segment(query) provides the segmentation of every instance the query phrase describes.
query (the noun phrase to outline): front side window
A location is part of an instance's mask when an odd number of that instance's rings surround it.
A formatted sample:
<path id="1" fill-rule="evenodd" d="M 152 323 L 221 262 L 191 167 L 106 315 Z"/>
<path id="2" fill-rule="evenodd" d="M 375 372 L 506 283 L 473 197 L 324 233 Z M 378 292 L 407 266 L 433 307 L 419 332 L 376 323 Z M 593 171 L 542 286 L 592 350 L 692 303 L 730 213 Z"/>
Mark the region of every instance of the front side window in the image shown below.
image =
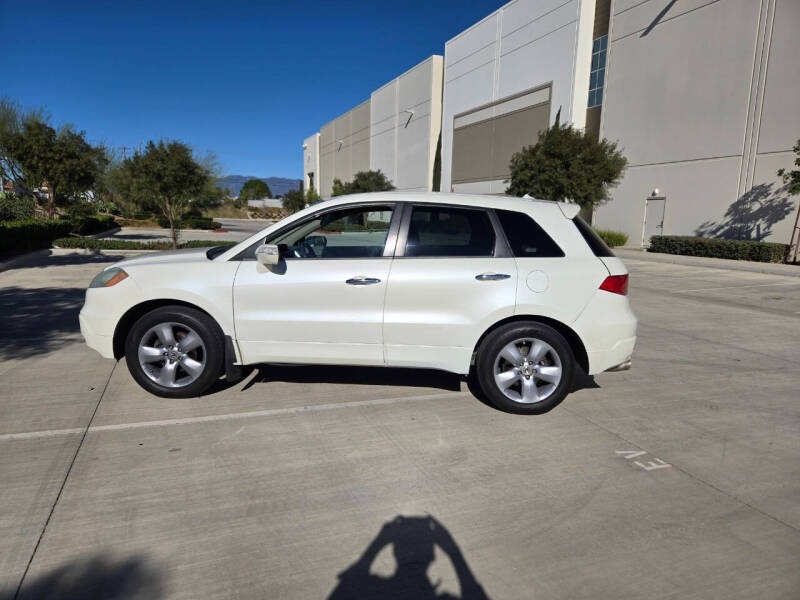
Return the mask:
<path id="1" fill-rule="evenodd" d="M 286 244 L 286 258 L 293 259 L 358 258 L 382 257 L 394 207 L 388 206 L 355 207 L 329 211 L 299 225 L 270 240 L 270 244 Z"/>
<path id="2" fill-rule="evenodd" d="M 591 63 L 588 108 L 602 105 L 605 74 L 607 47 L 607 34 L 594 40 L 593 45 Z"/>
<path id="3" fill-rule="evenodd" d="M 408 257 L 461 257 L 494 256 L 495 236 L 493 227 L 486 211 L 448 207 L 437 207 L 415 206 L 412 213 L 404 255 Z"/>

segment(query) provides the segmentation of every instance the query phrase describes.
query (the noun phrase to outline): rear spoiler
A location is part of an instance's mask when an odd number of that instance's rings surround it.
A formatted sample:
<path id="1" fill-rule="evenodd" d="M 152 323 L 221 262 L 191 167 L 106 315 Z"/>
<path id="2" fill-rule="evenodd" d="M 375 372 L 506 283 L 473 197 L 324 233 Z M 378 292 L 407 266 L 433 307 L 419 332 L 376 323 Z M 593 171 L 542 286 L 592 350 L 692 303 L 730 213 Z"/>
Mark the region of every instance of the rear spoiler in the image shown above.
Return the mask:
<path id="1" fill-rule="evenodd" d="M 573 219 L 580 211 L 580 207 L 577 203 L 569 202 L 556 202 L 565 218 L 569 219 Z M 535 199 L 528 194 L 524 194 L 523 198 L 528 199 Z"/>
<path id="2" fill-rule="evenodd" d="M 574 203 L 560 202 L 556 202 L 564 216 L 568 219 L 573 219 L 579 212 L 581 208 L 580 205 Z"/>

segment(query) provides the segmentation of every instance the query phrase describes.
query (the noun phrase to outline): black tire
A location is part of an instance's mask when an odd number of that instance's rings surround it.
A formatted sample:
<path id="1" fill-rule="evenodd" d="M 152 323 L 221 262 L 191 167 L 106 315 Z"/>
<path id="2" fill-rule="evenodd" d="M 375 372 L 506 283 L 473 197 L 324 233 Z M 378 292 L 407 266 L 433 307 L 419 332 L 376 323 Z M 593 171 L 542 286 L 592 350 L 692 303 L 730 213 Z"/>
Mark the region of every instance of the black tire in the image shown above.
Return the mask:
<path id="1" fill-rule="evenodd" d="M 158 307 L 139 318 L 128 333 L 125 344 L 126 363 L 131 374 L 140 386 L 154 395 L 167 398 L 183 398 L 197 396 L 203 393 L 220 378 L 224 365 L 224 336 L 216 322 L 206 314 L 193 308 L 177 305 Z M 161 370 L 167 363 L 167 359 L 146 363 L 151 372 L 149 376 L 139 359 L 139 345 L 145 335 L 154 335 L 152 346 L 156 346 L 160 349 L 164 348 L 157 335 L 150 333 L 152 329 L 161 324 L 170 324 L 177 344 L 187 336 L 186 331 L 193 331 L 202 340 L 202 345 L 189 353 L 182 359 L 168 362 L 171 366 L 176 363 L 177 374 L 175 383 L 176 387 L 169 387 L 152 380 L 156 369 Z M 197 375 L 183 369 L 181 361 L 186 358 L 195 359 L 204 366 Z M 188 383 L 181 385 L 181 374 Z"/>
<path id="2" fill-rule="evenodd" d="M 544 324 L 532 321 L 511 323 L 500 327 L 490 333 L 481 343 L 476 356 L 476 374 L 479 385 L 485 396 L 492 404 L 503 411 L 520 414 L 540 414 L 550 411 L 563 400 L 572 388 L 576 364 L 570 345 L 558 331 Z M 502 350 L 514 342 L 525 339 L 542 341 L 550 348 L 539 363 L 524 366 L 524 373 L 533 368 L 554 367 L 561 367 L 560 379 L 556 385 L 536 379 L 536 375 L 522 376 L 519 369 L 514 370 L 517 376 L 518 381 L 508 388 L 508 394 L 520 397 L 515 400 L 504 393 L 495 381 L 495 363 L 499 360 L 500 370 L 505 371 L 504 367 L 513 368 L 505 359 L 498 358 Z M 523 402 L 522 385 L 530 385 L 531 380 L 536 387 L 536 394 L 541 393 L 543 399 L 533 402 Z M 518 347 L 525 351 L 525 344 Z"/>

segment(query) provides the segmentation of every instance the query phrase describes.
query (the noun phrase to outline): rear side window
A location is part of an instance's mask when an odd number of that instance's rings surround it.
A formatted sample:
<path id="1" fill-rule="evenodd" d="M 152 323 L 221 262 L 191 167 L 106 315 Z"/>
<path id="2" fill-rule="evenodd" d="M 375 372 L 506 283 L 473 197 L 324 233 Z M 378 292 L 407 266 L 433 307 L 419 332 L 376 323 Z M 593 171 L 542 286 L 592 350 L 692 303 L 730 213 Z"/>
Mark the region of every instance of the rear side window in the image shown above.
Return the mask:
<path id="1" fill-rule="evenodd" d="M 513 253 L 517 257 L 563 257 L 564 253 L 548 234 L 528 215 L 521 212 L 505 210 L 494 210 L 500 221 Z"/>
<path id="2" fill-rule="evenodd" d="M 480 256 L 487 257 L 494 255 L 495 241 L 494 230 L 489 217 L 485 210 L 477 210 L 446 207 L 414 206 L 409 227 L 405 253 L 405 257 L 473 257 Z"/>
<path id="3" fill-rule="evenodd" d="M 614 257 L 615 255 L 602 239 L 580 216 L 576 216 L 573 221 L 586 242 L 596 257 Z"/>

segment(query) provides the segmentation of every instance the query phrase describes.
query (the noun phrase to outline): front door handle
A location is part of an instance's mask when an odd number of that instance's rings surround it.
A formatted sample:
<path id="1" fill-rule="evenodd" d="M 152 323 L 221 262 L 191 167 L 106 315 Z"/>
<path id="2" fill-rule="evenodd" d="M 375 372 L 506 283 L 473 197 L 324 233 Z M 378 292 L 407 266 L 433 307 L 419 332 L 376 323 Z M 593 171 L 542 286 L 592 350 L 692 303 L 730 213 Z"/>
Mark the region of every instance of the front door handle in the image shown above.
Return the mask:
<path id="1" fill-rule="evenodd" d="M 483 274 L 476 275 L 475 279 L 481 281 L 487 281 L 502 280 L 507 279 L 511 277 L 511 275 L 502 273 L 481 273 Z"/>
<path id="2" fill-rule="evenodd" d="M 358 276 L 346 280 L 346 283 L 350 285 L 356 285 L 360 286 L 380 283 L 381 279 L 362 276 Z"/>

